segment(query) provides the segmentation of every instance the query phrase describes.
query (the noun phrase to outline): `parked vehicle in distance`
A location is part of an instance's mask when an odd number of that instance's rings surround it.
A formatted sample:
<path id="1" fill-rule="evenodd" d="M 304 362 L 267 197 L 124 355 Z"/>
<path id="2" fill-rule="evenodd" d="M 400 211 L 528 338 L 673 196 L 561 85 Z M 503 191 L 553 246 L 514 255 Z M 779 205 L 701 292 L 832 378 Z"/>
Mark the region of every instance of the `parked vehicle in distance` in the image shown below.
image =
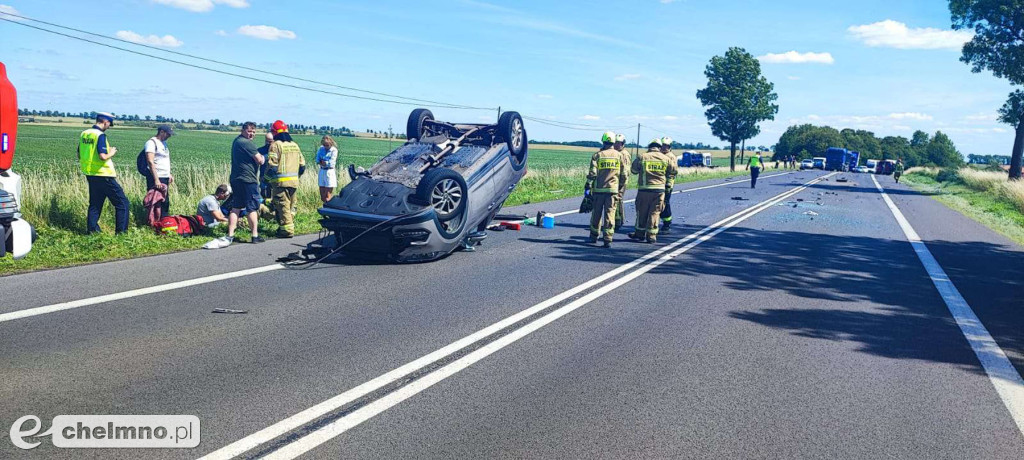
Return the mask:
<path id="1" fill-rule="evenodd" d="M 851 171 L 855 170 L 859 165 L 860 156 L 861 156 L 860 152 L 854 151 L 850 151 L 848 159 L 848 170 Z"/>
<path id="2" fill-rule="evenodd" d="M 813 169 L 819 169 L 824 170 L 825 166 L 826 158 L 822 157 L 816 157 L 812 159 L 813 163 Z"/>
<path id="3" fill-rule="evenodd" d="M 806 159 L 801 161 L 800 166 L 800 170 L 813 169 L 814 165 L 814 161 L 810 159 Z"/>
<path id="4" fill-rule="evenodd" d="M 895 165 L 895 160 L 882 160 L 877 162 L 875 174 L 887 175 L 891 175 L 893 173 Z"/>
<path id="5" fill-rule="evenodd" d="M 872 159 L 868 159 L 865 164 L 868 169 L 873 173 L 874 172 L 877 165 L 878 160 Z"/>
<path id="6" fill-rule="evenodd" d="M 699 152 L 685 151 L 677 160 L 677 166 L 682 167 L 711 167 L 712 162 L 712 158 L 710 154 L 704 154 Z"/>
<path id="7" fill-rule="evenodd" d="M 865 165 L 860 165 L 862 166 L 857 166 L 854 170 L 855 172 L 860 173 L 869 173 L 873 172 L 873 170 Z"/>
<path id="8" fill-rule="evenodd" d="M 833 171 L 839 171 L 844 172 L 849 170 L 850 151 L 844 148 L 831 147 L 826 150 L 825 157 L 824 168 L 822 169 Z"/>

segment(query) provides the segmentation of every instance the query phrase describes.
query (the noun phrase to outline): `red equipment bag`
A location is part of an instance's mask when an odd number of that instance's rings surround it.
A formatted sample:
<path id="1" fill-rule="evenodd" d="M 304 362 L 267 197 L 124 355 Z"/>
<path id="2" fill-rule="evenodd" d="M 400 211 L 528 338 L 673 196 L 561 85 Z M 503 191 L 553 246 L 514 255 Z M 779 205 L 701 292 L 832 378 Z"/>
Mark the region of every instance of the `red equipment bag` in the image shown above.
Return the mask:
<path id="1" fill-rule="evenodd" d="M 189 237 L 194 235 L 203 233 L 205 229 L 205 224 L 203 218 L 197 215 L 191 216 L 176 215 L 164 217 L 158 221 L 153 225 L 158 234 L 172 235 L 176 234 L 185 237 Z"/>
<path id="2" fill-rule="evenodd" d="M 12 165 L 16 141 L 18 121 L 18 115 L 16 91 L 12 83 L 8 80 L 4 64 L 0 61 L 0 171 L 5 171 L 10 169 Z"/>

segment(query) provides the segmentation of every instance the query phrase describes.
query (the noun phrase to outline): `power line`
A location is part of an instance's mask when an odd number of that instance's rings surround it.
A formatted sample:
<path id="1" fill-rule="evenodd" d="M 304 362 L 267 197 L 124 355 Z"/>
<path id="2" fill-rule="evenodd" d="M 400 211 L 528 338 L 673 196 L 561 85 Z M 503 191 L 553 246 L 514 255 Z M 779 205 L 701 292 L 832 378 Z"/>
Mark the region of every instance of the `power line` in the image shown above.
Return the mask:
<path id="1" fill-rule="evenodd" d="M 547 120 L 540 118 L 526 116 L 522 116 L 524 119 L 543 124 L 565 129 L 581 131 L 600 131 L 617 130 L 630 128 L 633 126 L 604 127 L 593 125 L 577 124 L 552 120 Z"/>
<path id="2" fill-rule="evenodd" d="M 457 104 L 419 100 L 420 102 L 408 102 L 348 94 L 269 80 L 212 68 L 120 47 L 32 25 L 2 17 L 4 15 L 15 16 L 4 12 L 0 17 L 2 21 L 73 39 L 109 48 L 134 54 L 176 64 L 216 73 L 274 85 L 318 93 L 363 100 L 413 106 L 419 106 L 421 102 L 430 102 L 442 108 L 482 110 L 496 110 L 493 108 L 486 108 L 466 106 Z M 257 69 L 252 69 L 241 66 L 236 67 L 267 73 Z M 385 93 L 375 93 L 363 90 L 355 90 L 376 94 L 387 94 Z M 295 77 L 285 77 L 301 80 Z M 411 98 L 403 98 L 409 100 L 416 100 Z M 391 97 L 402 97 L 387 95 Z M 319 84 L 323 83 L 313 82 Z"/>

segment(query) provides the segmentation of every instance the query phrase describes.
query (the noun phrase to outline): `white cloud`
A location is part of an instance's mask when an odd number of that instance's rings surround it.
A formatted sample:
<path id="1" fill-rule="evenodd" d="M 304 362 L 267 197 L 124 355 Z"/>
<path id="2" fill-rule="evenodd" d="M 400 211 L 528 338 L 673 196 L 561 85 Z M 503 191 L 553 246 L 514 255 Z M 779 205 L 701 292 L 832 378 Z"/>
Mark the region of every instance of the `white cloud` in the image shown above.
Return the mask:
<path id="1" fill-rule="evenodd" d="M 595 121 L 600 120 L 600 116 L 590 115 L 585 115 L 581 117 L 580 118 L 580 119 L 590 121 Z"/>
<path id="2" fill-rule="evenodd" d="M 992 122 L 997 121 L 998 117 L 996 113 L 986 113 L 982 112 L 977 114 L 971 115 L 964 117 L 965 120 L 970 121 L 977 121 Z"/>
<path id="3" fill-rule="evenodd" d="M 536 98 L 541 99 L 553 99 L 554 97 L 553 95 L 545 94 L 540 94 L 536 95 Z"/>
<path id="4" fill-rule="evenodd" d="M 872 47 L 885 47 L 901 49 L 939 49 L 960 50 L 964 44 L 973 37 L 973 33 L 968 31 L 957 31 L 932 28 L 909 28 L 906 24 L 892 20 L 887 20 L 871 24 L 852 26 L 847 29 L 855 38 Z"/>
<path id="5" fill-rule="evenodd" d="M 29 64 L 21 65 L 23 69 L 34 72 L 38 76 L 44 78 L 60 80 L 74 81 L 78 80 L 78 77 L 63 72 L 59 70 L 44 68 L 40 68 Z"/>
<path id="6" fill-rule="evenodd" d="M 929 121 L 934 120 L 932 116 L 926 114 L 913 112 L 905 112 L 903 113 L 892 113 L 888 115 L 888 118 L 898 120 L 902 120 Z"/>
<path id="7" fill-rule="evenodd" d="M 247 0 L 151 0 L 152 2 L 168 6 L 193 12 L 207 12 L 212 10 L 218 4 L 222 4 L 234 8 L 248 8 L 250 5 Z"/>
<path id="8" fill-rule="evenodd" d="M 757 57 L 762 63 L 773 64 L 803 64 L 807 63 L 818 64 L 833 64 L 835 61 L 832 55 L 828 52 L 820 53 L 808 52 L 804 53 L 800 53 L 796 51 L 790 51 L 780 54 L 774 53 L 770 53 Z"/>
<path id="9" fill-rule="evenodd" d="M 16 17 L 6 17 L 5 14 L 12 14 L 16 15 L 23 16 L 21 12 L 20 12 L 12 6 L 4 4 L 0 4 L 0 15 L 8 19 L 15 21 L 24 21 L 20 18 Z"/>
<path id="10" fill-rule="evenodd" d="M 641 78 L 643 76 L 640 74 L 625 74 L 623 75 L 617 76 L 613 79 L 616 81 L 620 81 L 633 80 Z"/>
<path id="11" fill-rule="evenodd" d="M 265 40 L 294 39 L 298 36 L 292 31 L 280 29 L 276 27 L 264 25 L 245 25 L 240 27 L 237 32 L 242 35 Z"/>
<path id="12" fill-rule="evenodd" d="M 178 47 L 184 43 L 171 35 L 165 35 L 162 37 L 154 35 L 143 36 L 135 32 L 122 30 L 117 32 L 116 36 L 121 39 L 134 43 L 162 47 Z"/>
<path id="13" fill-rule="evenodd" d="M 220 37 L 224 37 L 228 36 L 228 33 L 226 31 L 222 30 L 219 30 L 215 32 L 215 35 L 222 36 Z"/>
<path id="14" fill-rule="evenodd" d="M 911 131 L 912 129 L 911 127 L 904 125 L 893 125 L 892 128 L 899 131 Z"/>

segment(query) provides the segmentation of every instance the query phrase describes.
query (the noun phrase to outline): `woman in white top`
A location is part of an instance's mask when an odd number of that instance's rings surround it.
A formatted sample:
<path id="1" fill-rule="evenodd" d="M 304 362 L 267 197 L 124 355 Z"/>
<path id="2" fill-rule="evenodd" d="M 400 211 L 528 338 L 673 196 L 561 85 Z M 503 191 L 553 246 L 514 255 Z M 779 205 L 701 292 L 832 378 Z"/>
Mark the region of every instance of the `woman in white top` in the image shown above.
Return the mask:
<path id="1" fill-rule="evenodd" d="M 337 187 L 337 179 L 336 166 L 338 154 L 337 144 L 331 136 L 325 134 L 321 141 L 321 146 L 318 150 L 316 155 L 315 160 L 319 167 L 318 183 L 320 191 L 321 200 L 325 203 L 331 199 L 334 188 Z"/>

